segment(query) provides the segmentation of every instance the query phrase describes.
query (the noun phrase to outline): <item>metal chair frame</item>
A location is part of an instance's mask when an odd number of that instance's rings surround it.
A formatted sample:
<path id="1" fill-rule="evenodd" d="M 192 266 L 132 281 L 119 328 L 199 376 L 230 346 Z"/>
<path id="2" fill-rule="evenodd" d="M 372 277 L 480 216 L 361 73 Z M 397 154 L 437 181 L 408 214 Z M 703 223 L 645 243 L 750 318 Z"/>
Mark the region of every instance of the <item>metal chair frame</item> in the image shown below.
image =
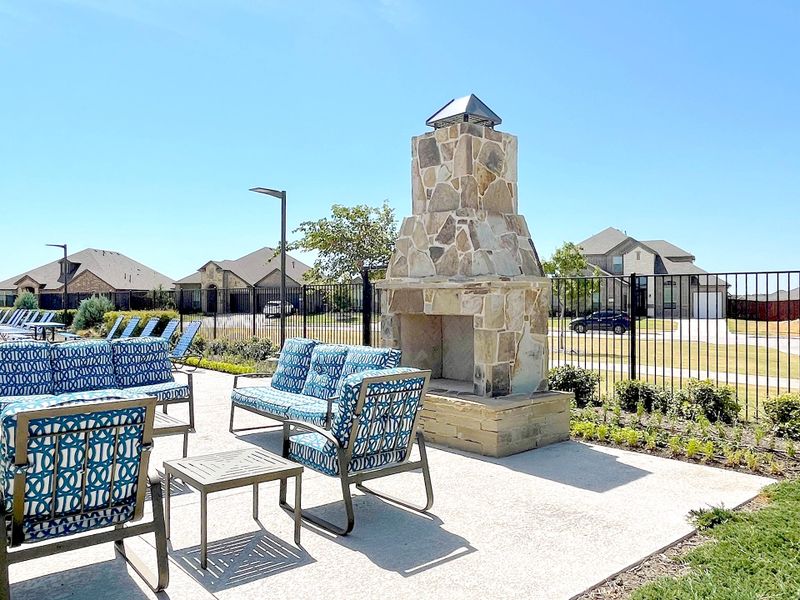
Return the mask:
<path id="1" fill-rule="evenodd" d="M 153 444 L 153 426 L 156 401 L 154 397 L 96 402 L 86 402 L 65 406 L 31 410 L 18 413 L 15 442 L 15 467 L 12 515 L 5 514 L 5 502 L 0 502 L 0 516 L 4 517 L 0 529 L 0 600 L 10 600 L 8 565 L 113 541 L 116 550 L 153 591 L 158 592 L 167 587 L 169 580 L 166 533 L 163 509 L 161 479 L 155 470 L 148 472 L 149 459 Z M 83 533 L 71 538 L 58 538 L 52 541 L 39 543 L 16 550 L 23 542 L 24 504 L 29 441 L 40 437 L 52 437 L 56 438 L 53 469 L 54 477 L 58 474 L 61 457 L 57 447 L 62 436 L 86 433 L 85 456 L 89 453 L 90 432 L 105 429 L 115 430 L 115 443 L 112 456 L 116 456 L 119 430 L 125 427 L 139 427 L 143 430 L 137 490 L 133 515 L 129 522 L 139 521 L 143 517 L 146 490 L 150 491 L 153 514 L 153 521 L 126 526 L 124 522 L 90 535 Z M 144 422 L 138 425 L 124 424 L 35 435 L 29 435 L 29 423 L 34 420 L 133 408 L 142 407 L 146 410 Z M 154 532 L 156 540 L 157 575 L 153 575 L 140 558 L 125 548 L 124 539 Z M 87 473 L 84 469 L 82 487 L 86 485 Z M 109 507 L 113 501 L 113 493 L 109 493 Z M 6 526 L 10 518 L 10 539 Z M 54 486 L 53 509 L 54 513 L 56 487 Z M 82 505 L 79 515 L 86 513 Z M 109 485 L 113 488 L 113 477 Z"/>
<path id="2" fill-rule="evenodd" d="M 117 330 L 118 330 L 119 326 L 124 318 L 122 315 L 118 315 L 112 326 L 106 336 L 106 341 L 110 341 L 113 337 Z"/>
<path id="3" fill-rule="evenodd" d="M 358 490 L 371 494 L 407 508 L 420 512 L 428 511 L 433 505 L 434 498 L 425 442 L 423 433 L 417 430 L 423 402 L 428 386 L 431 373 L 429 370 L 397 375 L 376 376 L 363 379 L 355 409 L 347 448 L 343 446 L 331 431 L 305 422 L 286 420 L 283 424 L 283 456 L 288 459 L 290 436 L 310 432 L 317 433 L 336 446 L 339 477 L 343 497 L 346 516 L 346 525 L 341 527 L 311 513 L 306 508 L 301 511 L 302 518 L 332 533 L 345 536 L 352 531 L 355 521 L 350 485 L 355 484 Z M 393 412 L 397 399 L 407 392 L 402 391 L 394 392 L 367 393 L 371 384 L 398 380 L 419 378 L 422 374 L 425 378 L 418 406 L 411 429 L 411 435 L 405 457 L 403 461 L 372 469 L 351 474 L 348 468 L 351 461 L 355 443 L 362 425 L 361 418 L 364 405 L 369 397 L 392 395 L 389 410 Z M 426 504 L 416 505 L 399 498 L 375 491 L 362 484 L 367 481 L 421 468 L 426 492 Z M 282 508 L 293 513 L 294 509 L 286 500 L 287 486 L 282 481 L 279 492 L 279 503 Z M 411 462 L 409 460 L 414 444 L 415 433 L 421 459 Z M 397 450 L 398 436 L 393 447 L 382 451 L 389 452 Z M 404 408 L 409 399 L 401 399 L 400 409 Z M 374 420 L 370 425 L 370 434 L 374 424 Z"/>

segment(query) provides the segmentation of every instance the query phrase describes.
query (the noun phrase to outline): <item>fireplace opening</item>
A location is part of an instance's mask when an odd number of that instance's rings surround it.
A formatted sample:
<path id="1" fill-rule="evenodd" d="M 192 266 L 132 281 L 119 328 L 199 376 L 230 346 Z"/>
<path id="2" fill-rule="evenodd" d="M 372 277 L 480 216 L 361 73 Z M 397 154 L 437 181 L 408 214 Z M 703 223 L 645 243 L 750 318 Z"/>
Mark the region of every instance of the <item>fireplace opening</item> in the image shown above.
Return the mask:
<path id="1" fill-rule="evenodd" d="M 473 316 L 444 315 L 406 314 L 400 316 L 402 329 L 401 344 L 403 364 L 432 370 L 432 379 L 441 379 L 472 382 L 474 374 L 474 339 Z"/>

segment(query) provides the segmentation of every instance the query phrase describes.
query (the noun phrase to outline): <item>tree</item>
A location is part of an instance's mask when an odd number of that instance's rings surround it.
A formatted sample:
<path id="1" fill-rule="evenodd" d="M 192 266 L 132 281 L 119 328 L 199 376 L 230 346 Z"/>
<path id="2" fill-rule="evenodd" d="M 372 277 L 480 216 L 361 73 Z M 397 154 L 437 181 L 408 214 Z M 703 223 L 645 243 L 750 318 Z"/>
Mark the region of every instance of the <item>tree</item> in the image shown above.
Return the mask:
<path id="1" fill-rule="evenodd" d="M 559 328 L 559 349 L 564 351 L 566 344 L 566 331 L 563 321 L 568 307 L 574 307 L 579 305 L 581 299 L 587 299 L 599 289 L 599 280 L 595 277 L 586 277 L 587 272 L 590 266 L 578 246 L 570 242 L 564 242 L 554 253 L 550 259 L 543 262 L 543 268 L 546 274 L 558 279 L 554 280 L 554 295 L 557 299 L 560 311 L 561 326 Z M 595 266 L 594 275 L 598 275 L 599 272 Z"/>
<path id="2" fill-rule="evenodd" d="M 397 236 L 397 224 L 393 210 L 385 201 L 381 207 L 373 207 L 366 205 L 358 205 L 351 207 L 335 204 L 331 207 L 331 217 L 301 223 L 292 233 L 302 233 L 301 239 L 287 244 L 288 250 L 297 249 L 317 252 L 318 256 L 312 268 L 306 273 L 305 278 L 310 281 L 349 281 L 365 267 L 379 267 L 388 264 Z"/>

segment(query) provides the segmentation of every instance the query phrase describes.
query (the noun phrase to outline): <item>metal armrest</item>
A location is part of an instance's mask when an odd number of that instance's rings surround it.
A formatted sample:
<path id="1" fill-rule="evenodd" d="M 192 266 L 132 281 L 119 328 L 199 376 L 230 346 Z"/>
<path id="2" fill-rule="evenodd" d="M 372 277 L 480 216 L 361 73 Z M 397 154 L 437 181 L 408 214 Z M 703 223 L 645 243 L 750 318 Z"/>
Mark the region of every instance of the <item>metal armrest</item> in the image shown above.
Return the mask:
<path id="1" fill-rule="evenodd" d="M 327 440 L 336 445 L 337 449 L 341 447 L 339 440 L 329 431 L 321 427 L 306 422 L 290 420 L 283 421 L 284 444 L 288 443 L 289 438 L 293 435 L 306 432 L 317 433 L 322 436 Z M 292 426 L 299 431 L 291 431 Z"/>
<path id="2" fill-rule="evenodd" d="M 336 397 L 332 397 L 327 400 L 327 409 L 325 423 L 325 428 L 329 430 L 331 426 L 332 422 L 332 415 L 333 401 L 340 399 L 337 395 Z"/>
<path id="3" fill-rule="evenodd" d="M 238 383 L 239 378 L 261 378 L 272 377 L 273 373 L 255 372 L 250 373 L 238 374 L 234 376 L 234 382 L 233 387 L 236 388 Z"/>

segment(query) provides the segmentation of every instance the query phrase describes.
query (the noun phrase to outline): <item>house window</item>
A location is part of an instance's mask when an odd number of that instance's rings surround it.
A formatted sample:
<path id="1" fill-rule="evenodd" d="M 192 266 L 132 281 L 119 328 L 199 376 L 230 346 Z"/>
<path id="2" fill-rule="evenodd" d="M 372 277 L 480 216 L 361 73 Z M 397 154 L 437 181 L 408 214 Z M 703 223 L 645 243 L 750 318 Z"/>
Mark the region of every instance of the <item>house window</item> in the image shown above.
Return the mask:
<path id="1" fill-rule="evenodd" d="M 641 260 L 641 251 L 636 251 L 636 260 L 639 261 Z"/>
<path id="2" fill-rule="evenodd" d="M 665 281 L 663 289 L 663 309 L 676 309 L 677 305 L 674 299 L 674 281 Z"/>
<path id="3" fill-rule="evenodd" d="M 622 274 L 623 270 L 623 256 L 612 256 L 612 274 Z"/>

